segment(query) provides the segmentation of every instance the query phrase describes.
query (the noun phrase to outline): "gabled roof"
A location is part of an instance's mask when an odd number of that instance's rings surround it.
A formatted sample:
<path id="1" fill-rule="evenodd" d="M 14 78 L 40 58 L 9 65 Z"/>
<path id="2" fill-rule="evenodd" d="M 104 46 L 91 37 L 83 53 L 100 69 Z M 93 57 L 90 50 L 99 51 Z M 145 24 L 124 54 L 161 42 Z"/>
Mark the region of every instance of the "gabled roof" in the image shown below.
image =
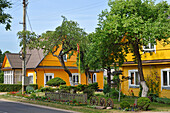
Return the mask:
<path id="1" fill-rule="evenodd" d="M 27 68 L 31 68 L 35 69 L 42 59 L 44 58 L 43 49 L 38 49 L 40 50 L 35 49 L 29 50 L 31 49 L 27 49 L 27 54 L 31 54 L 30 59 L 29 59 L 27 64 L 26 67 Z"/>
<path id="2" fill-rule="evenodd" d="M 31 49 L 26 49 L 26 54 L 27 52 L 26 57 L 26 68 L 28 69 L 32 69 L 36 68 L 39 63 L 43 58 L 44 57 L 43 52 L 43 50 L 41 49 L 39 50 L 35 49 L 29 50 Z M 8 67 L 10 69 L 21 69 L 22 67 L 22 61 L 19 56 L 19 53 L 6 53 L 5 55 L 9 62 L 11 67 Z M 7 67 L 5 68 L 2 66 L 2 71 L 3 69 L 7 69 Z M 5 63 L 4 61 L 3 64 Z M 4 60 L 5 62 L 5 59 Z"/>
<path id="3" fill-rule="evenodd" d="M 5 54 L 11 66 L 11 68 L 22 68 L 22 60 L 20 58 L 18 53 L 7 53 Z M 26 63 L 27 63 L 31 55 L 29 54 L 27 54 L 26 57 Z"/>

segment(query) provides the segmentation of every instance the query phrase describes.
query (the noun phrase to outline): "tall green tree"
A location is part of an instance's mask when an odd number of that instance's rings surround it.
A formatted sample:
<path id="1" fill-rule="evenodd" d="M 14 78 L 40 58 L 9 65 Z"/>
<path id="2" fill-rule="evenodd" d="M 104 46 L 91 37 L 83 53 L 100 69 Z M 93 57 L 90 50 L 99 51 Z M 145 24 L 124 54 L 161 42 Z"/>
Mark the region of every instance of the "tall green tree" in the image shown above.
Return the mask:
<path id="1" fill-rule="evenodd" d="M 103 38 L 103 35 L 105 34 L 100 34 L 98 29 L 96 29 L 96 33 L 91 33 L 86 37 L 86 41 L 81 44 L 80 49 L 81 67 L 85 72 L 86 76 L 91 76 L 89 72 L 89 70 L 106 69 L 108 73 L 106 74 L 108 75 L 107 80 L 108 85 L 111 86 L 111 68 L 114 67 L 121 65 L 124 61 L 125 59 L 124 55 L 125 56 L 124 52 L 121 52 L 122 50 L 123 48 L 118 45 L 113 44 L 115 43 L 111 43 L 110 44 L 111 40 L 108 35 L 107 38 Z M 110 48 L 114 48 L 115 49 L 110 49 Z M 120 52 L 116 52 L 119 51 L 121 51 Z"/>
<path id="2" fill-rule="evenodd" d="M 11 6 L 12 4 L 6 0 L 0 0 L 0 24 L 4 24 L 5 25 L 5 29 L 8 30 L 10 29 L 11 25 L 10 25 L 12 17 L 11 16 L 11 15 L 5 12 L 5 9 L 10 8 L 11 8 Z"/>
<path id="3" fill-rule="evenodd" d="M 85 31 L 81 28 L 80 28 L 78 23 L 71 20 L 66 20 L 68 19 L 63 16 L 62 15 L 63 20 L 61 25 L 56 28 L 55 31 L 47 31 L 45 34 L 44 32 L 40 38 L 38 38 L 37 48 L 38 47 L 44 49 L 45 53 L 46 52 L 52 53 L 53 56 L 58 58 L 61 64 L 64 69 L 64 70 L 68 75 L 70 80 L 70 84 L 73 85 L 72 76 L 72 74 L 65 64 L 63 57 L 67 54 L 69 56 L 66 58 L 70 58 L 73 54 L 73 53 L 77 51 L 77 43 L 79 43 L 83 42 L 84 37 L 87 35 Z M 56 52 L 59 51 L 58 53 Z M 61 50 L 60 48 L 61 46 Z"/>
<path id="4" fill-rule="evenodd" d="M 170 26 L 168 16 L 170 16 L 170 9 L 168 3 L 165 1 L 159 2 L 161 3 L 156 4 L 151 0 L 113 0 L 115 1 L 109 0 L 108 4 L 110 8 L 109 10 L 104 10 L 99 16 L 99 20 L 98 27 L 97 29 L 98 33 L 102 35 L 101 39 L 102 38 L 107 40 L 109 38 L 109 42 L 107 41 L 107 43 L 112 43 L 114 45 L 120 45 L 123 49 L 122 48 L 123 52 L 128 53 L 133 53 L 134 57 L 134 62 L 135 60 L 138 64 L 138 70 L 140 78 L 140 83 L 143 88 L 142 93 L 142 97 L 146 97 L 147 96 L 148 88 L 145 82 L 142 65 L 141 56 L 140 51 L 143 51 L 142 46 L 145 46 L 150 43 L 155 44 L 156 44 L 157 39 L 159 41 L 163 41 L 165 45 L 169 43 L 168 38 L 170 34 Z M 114 48 L 109 48 L 112 49 L 116 49 Z M 118 52 L 122 52 L 122 51 L 118 51 Z"/>

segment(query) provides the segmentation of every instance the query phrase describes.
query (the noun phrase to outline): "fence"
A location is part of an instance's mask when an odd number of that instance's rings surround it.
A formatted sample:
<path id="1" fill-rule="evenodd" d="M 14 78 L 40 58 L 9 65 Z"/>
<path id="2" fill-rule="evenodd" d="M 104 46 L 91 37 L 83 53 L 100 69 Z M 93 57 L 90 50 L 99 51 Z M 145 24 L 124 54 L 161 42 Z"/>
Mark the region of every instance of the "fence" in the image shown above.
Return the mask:
<path id="1" fill-rule="evenodd" d="M 63 93 L 58 93 L 50 92 L 46 92 L 45 95 L 46 96 L 51 99 L 54 100 L 59 100 L 64 101 L 62 100 L 67 101 L 71 101 L 76 100 L 77 102 L 86 103 L 87 103 L 87 94 L 77 94 Z"/>

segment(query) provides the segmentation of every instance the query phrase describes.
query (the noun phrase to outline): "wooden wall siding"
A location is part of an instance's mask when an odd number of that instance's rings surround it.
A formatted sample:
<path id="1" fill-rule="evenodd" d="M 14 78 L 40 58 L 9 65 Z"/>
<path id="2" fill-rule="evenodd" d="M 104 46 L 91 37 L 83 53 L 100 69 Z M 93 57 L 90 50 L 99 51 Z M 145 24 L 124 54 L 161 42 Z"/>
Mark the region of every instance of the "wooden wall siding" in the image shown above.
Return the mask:
<path id="1" fill-rule="evenodd" d="M 157 41 L 156 50 L 156 52 L 152 52 L 153 54 L 152 55 L 149 53 L 145 53 L 141 52 L 142 56 L 142 60 L 151 60 L 166 59 L 170 59 L 170 53 L 169 55 L 170 51 L 170 45 L 163 46 L 162 43 L 162 42 Z M 127 55 L 127 61 L 133 61 L 132 57 L 133 59 L 133 57 L 131 53 Z"/>
<path id="2" fill-rule="evenodd" d="M 159 77 L 160 77 L 160 87 L 159 89 L 160 93 L 160 97 L 165 97 L 170 98 L 170 90 L 162 89 L 162 92 L 161 89 L 161 69 L 164 69 L 169 68 L 170 70 L 170 64 L 166 65 L 161 65 L 147 66 L 143 66 L 143 70 L 144 76 L 145 77 L 148 75 L 150 75 L 151 71 L 155 71 L 157 72 Z M 127 95 L 131 94 L 128 92 L 131 92 L 132 89 L 133 91 L 136 97 L 137 95 L 138 97 L 139 92 L 139 88 L 129 88 L 129 81 L 125 81 L 121 84 L 122 92 Z M 132 70 L 136 69 L 137 71 L 137 66 L 126 66 L 128 67 L 124 67 L 120 68 L 123 70 L 123 75 L 127 77 L 128 75 L 128 70 Z"/>
<path id="3" fill-rule="evenodd" d="M 50 52 L 43 60 L 39 65 L 40 66 L 61 66 L 61 65 L 57 57 L 54 57 Z M 71 57 L 70 59 L 67 58 L 67 62 L 65 62 L 66 66 L 75 66 L 73 67 L 77 66 L 76 63 L 76 58 L 77 56 L 75 52 Z M 68 58 L 69 55 L 67 55 Z"/>

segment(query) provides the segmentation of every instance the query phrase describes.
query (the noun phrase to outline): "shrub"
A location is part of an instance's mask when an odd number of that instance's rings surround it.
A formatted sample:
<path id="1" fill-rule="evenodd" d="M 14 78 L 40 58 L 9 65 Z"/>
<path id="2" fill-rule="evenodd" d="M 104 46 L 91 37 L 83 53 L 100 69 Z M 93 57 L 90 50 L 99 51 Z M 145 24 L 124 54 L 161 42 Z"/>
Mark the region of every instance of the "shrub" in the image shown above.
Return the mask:
<path id="1" fill-rule="evenodd" d="M 118 91 L 114 88 L 112 88 L 110 93 L 109 94 L 110 97 L 113 98 L 118 98 L 119 96 L 119 91 Z"/>
<path id="2" fill-rule="evenodd" d="M 156 99 L 155 97 L 155 101 L 159 103 L 168 104 L 170 105 L 170 99 L 168 98 L 161 98 L 157 97 Z"/>
<path id="3" fill-rule="evenodd" d="M 39 90 L 42 92 L 54 92 L 54 89 L 51 87 L 43 87 Z"/>
<path id="4" fill-rule="evenodd" d="M 148 96 L 148 97 L 152 102 L 155 101 L 156 101 L 156 99 L 158 96 L 158 94 L 149 93 Z"/>
<path id="5" fill-rule="evenodd" d="M 30 97 L 35 99 L 36 98 L 36 94 L 34 93 L 33 92 L 30 96 Z"/>
<path id="6" fill-rule="evenodd" d="M 31 85 L 34 89 L 34 90 L 38 89 L 38 85 L 36 84 L 29 84 L 30 87 Z"/>
<path id="7" fill-rule="evenodd" d="M 3 83 L 4 81 L 4 74 L 2 70 L 0 73 L 0 83 Z"/>
<path id="8" fill-rule="evenodd" d="M 83 92 L 84 94 L 88 94 L 87 95 L 88 100 L 91 96 L 95 96 L 94 95 L 95 90 L 90 88 L 86 88 Z"/>
<path id="9" fill-rule="evenodd" d="M 160 83 L 160 79 L 159 75 L 155 70 L 151 70 L 151 73 L 148 75 L 147 76 L 145 79 L 146 80 L 146 84 L 148 87 L 149 88 L 148 93 L 149 95 L 151 93 L 156 95 L 159 96 L 160 91 L 159 93 Z"/>
<path id="10" fill-rule="evenodd" d="M 96 81 L 95 83 L 89 84 L 87 87 L 96 91 L 97 91 L 99 87 L 98 88 L 98 83 Z"/>
<path id="11" fill-rule="evenodd" d="M 121 109 L 130 108 L 130 103 L 126 101 L 122 101 L 120 104 Z"/>
<path id="12" fill-rule="evenodd" d="M 30 93 L 34 92 L 34 88 L 31 86 L 27 86 L 26 89 L 26 93 Z"/>
<path id="13" fill-rule="evenodd" d="M 60 86 L 60 90 L 58 90 L 62 93 L 70 93 L 70 89 L 71 90 L 73 86 L 61 85 Z"/>
<path id="14" fill-rule="evenodd" d="M 138 108 L 141 110 L 147 110 L 150 105 L 151 102 L 149 98 L 145 97 L 140 97 L 139 99 L 138 97 L 137 104 Z"/>
<path id="15" fill-rule="evenodd" d="M 79 91 L 83 91 L 87 86 L 88 85 L 80 84 L 77 86 L 77 90 Z"/>
<path id="16" fill-rule="evenodd" d="M 73 99 L 73 103 L 77 103 L 77 100 L 75 99 Z"/>
<path id="17" fill-rule="evenodd" d="M 0 92 L 6 92 L 19 91 L 22 87 L 22 85 L 20 84 L 4 84 L 0 83 Z"/>
<path id="18" fill-rule="evenodd" d="M 103 92 L 104 94 L 112 92 L 111 91 L 111 89 L 108 84 L 105 84 L 104 87 Z"/>
<path id="19" fill-rule="evenodd" d="M 66 82 L 62 79 L 58 77 L 54 78 L 48 81 L 46 84 L 50 86 L 58 86 L 66 84 Z"/>

